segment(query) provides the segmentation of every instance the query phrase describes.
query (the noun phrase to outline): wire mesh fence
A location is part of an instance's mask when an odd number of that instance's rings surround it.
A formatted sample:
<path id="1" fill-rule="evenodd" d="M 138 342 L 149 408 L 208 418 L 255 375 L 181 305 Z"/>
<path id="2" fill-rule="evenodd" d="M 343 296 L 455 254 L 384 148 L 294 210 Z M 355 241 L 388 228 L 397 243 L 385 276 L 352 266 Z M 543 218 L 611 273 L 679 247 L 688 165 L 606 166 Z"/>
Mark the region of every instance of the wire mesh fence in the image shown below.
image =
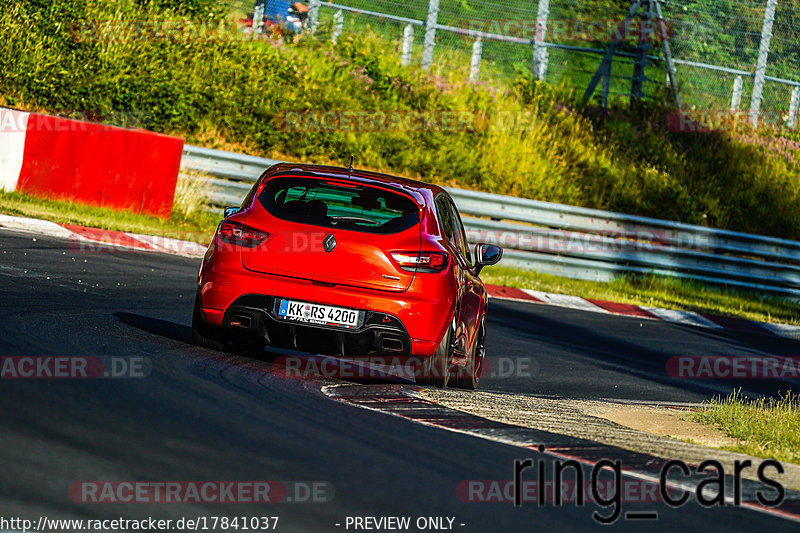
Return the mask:
<path id="1" fill-rule="evenodd" d="M 553 84 L 562 84 L 582 94 L 603 64 L 605 52 L 612 46 L 616 49 L 608 70 L 592 98 L 599 103 L 641 95 L 645 98 L 662 95 L 669 85 L 664 40 L 668 43 L 675 69 L 677 85 L 684 109 L 719 114 L 735 111 L 770 126 L 796 128 L 800 88 L 800 0 L 507 0 L 501 3 L 493 0 L 306 0 L 316 11 L 316 27 L 328 29 L 321 34 L 329 38 L 344 32 L 372 32 L 392 43 L 411 63 L 503 85 L 524 71 Z M 245 10 L 254 2 L 230 0 L 226 3 Z M 266 10 L 273 0 L 258 0 Z"/>

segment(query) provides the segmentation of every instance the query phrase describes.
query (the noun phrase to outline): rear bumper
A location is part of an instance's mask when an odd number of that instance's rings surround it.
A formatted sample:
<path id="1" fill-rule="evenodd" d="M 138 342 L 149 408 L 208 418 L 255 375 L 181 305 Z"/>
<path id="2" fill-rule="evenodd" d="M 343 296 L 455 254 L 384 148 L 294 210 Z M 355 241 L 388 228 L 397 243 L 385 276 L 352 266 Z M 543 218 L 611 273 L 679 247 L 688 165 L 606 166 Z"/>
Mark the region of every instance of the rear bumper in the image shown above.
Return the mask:
<path id="1" fill-rule="evenodd" d="M 446 277 L 417 275 L 408 291 L 400 292 L 379 291 L 346 286 L 323 286 L 306 280 L 256 273 L 236 268 L 222 269 L 217 262 L 210 262 L 202 269 L 199 279 L 201 304 L 207 321 L 215 325 L 249 330 L 267 340 L 271 345 L 315 352 L 316 341 L 350 355 L 388 354 L 425 356 L 432 355 L 438 346 L 453 313 L 453 298 L 447 296 Z M 357 330 L 345 330 L 323 326 L 287 322 L 277 318 L 274 312 L 274 303 L 277 297 L 342 307 L 366 311 L 364 325 Z M 246 327 L 237 324 L 247 322 Z"/>
<path id="2" fill-rule="evenodd" d="M 277 297 L 251 294 L 238 297 L 223 313 L 222 325 L 242 331 L 248 331 L 265 339 L 271 346 L 313 352 L 329 351 L 334 345 L 339 355 L 359 356 L 390 355 L 406 356 L 411 355 L 412 341 L 404 327 L 398 319 L 387 314 L 370 311 L 365 311 L 364 323 L 358 328 L 346 329 L 320 325 L 299 323 L 280 319 L 276 311 Z"/>

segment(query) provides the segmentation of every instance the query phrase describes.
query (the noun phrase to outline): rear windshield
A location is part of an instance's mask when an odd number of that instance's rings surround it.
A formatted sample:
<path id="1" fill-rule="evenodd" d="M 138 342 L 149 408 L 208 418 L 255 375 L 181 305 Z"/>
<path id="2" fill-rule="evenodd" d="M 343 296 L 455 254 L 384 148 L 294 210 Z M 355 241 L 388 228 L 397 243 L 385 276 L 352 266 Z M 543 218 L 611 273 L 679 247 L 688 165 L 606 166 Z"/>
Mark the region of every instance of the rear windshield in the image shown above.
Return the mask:
<path id="1" fill-rule="evenodd" d="M 283 220 L 319 226 L 382 234 L 398 233 L 410 228 L 419 223 L 419 209 L 415 202 L 404 195 L 367 186 L 345 184 L 320 179 L 287 177 L 270 179 L 258 198 L 262 206 L 272 215 Z"/>

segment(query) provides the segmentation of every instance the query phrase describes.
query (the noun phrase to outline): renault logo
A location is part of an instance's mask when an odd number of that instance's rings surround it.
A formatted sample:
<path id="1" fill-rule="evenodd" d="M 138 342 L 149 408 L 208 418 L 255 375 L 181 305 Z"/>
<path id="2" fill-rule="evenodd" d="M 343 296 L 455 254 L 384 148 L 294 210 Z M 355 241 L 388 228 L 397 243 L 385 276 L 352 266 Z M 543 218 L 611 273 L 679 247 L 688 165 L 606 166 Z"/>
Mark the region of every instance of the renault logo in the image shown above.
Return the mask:
<path id="1" fill-rule="evenodd" d="M 328 234 L 323 241 L 323 247 L 326 252 L 331 252 L 335 247 L 337 243 L 335 238 L 333 234 Z"/>

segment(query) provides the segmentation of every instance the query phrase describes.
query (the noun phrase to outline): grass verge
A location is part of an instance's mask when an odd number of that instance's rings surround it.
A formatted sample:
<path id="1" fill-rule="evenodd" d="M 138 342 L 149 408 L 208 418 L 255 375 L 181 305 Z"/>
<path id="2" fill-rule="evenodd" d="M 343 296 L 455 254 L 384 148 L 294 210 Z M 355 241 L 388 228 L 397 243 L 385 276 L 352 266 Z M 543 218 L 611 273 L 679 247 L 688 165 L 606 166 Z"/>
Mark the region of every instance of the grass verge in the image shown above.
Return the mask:
<path id="1" fill-rule="evenodd" d="M 800 464 L 800 394 L 793 394 L 790 390 L 778 399 L 774 398 L 751 400 L 736 392 L 724 398 L 714 398 L 707 408 L 691 415 L 695 421 L 719 427 L 731 437 L 741 440 L 741 445 L 725 447 L 731 451 L 740 452 L 759 457 L 776 459 L 780 461 Z"/>
<path id="2" fill-rule="evenodd" d="M 177 184 L 173 213 L 168 220 L 149 215 L 87 205 L 65 200 L 45 199 L 16 192 L 0 192 L 0 214 L 42 219 L 62 224 L 72 224 L 121 231 L 169 237 L 203 243 L 208 243 L 222 215 L 206 211 L 201 208 L 203 202 L 202 195 L 203 182 L 181 176 Z"/>
<path id="3" fill-rule="evenodd" d="M 580 296 L 588 298 L 655 307 L 744 318 L 764 322 L 774 322 L 800 325 L 800 304 L 780 298 L 765 296 L 759 293 L 712 287 L 697 282 L 654 276 L 620 277 L 608 283 L 579 280 L 499 266 L 486 268 L 480 276 L 486 283 Z"/>

